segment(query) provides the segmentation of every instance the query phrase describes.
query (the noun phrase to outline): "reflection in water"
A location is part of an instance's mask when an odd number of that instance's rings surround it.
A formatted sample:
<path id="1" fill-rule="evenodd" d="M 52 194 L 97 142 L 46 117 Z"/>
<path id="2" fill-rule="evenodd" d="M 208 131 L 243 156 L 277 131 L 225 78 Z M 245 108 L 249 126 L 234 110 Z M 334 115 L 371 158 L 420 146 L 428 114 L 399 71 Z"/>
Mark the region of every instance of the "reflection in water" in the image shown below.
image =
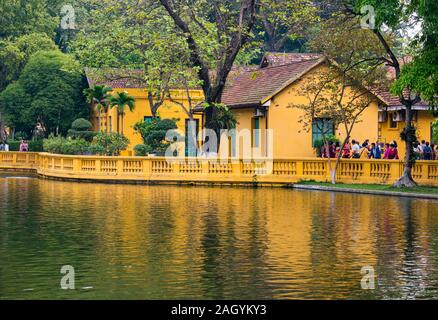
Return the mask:
<path id="1" fill-rule="evenodd" d="M 349 299 L 438 298 L 438 202 L 434 201 L 275 189 L 253 189 L 159 186 L 138 186 L 66 183 L 31 179 L 8 179 L 0 176 L 0 298 L 39 298 L 202 299 L 287 299 L 296 298 Z M 76 290 L 67 292 L 60 289 L 60 270 L 63 265 L 73 265 L 76 272 Z M 365 291 L 360 288 L 361 270 L 365 266 L 375 267 L 378 287 L 373 291 Z"/>

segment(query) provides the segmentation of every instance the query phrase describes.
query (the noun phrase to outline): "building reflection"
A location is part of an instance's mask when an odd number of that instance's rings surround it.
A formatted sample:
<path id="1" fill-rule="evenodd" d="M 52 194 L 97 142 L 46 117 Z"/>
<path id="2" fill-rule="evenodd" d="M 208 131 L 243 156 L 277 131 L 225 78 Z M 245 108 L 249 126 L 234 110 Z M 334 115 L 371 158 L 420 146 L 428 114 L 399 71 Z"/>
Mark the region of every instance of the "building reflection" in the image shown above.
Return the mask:
<path id="1" fill-rule="evenodd" d="M 30 270 L 22 280 L 8 280 L 16 285 L 20 281 L 41 281 L 41 290 L 51 297 L 51 291 L 43 285 L 43 279 L 57 282 L 58 273 L 51 275 L 60 265 L 71 264 L 78 268 L 78 284 L 95 288 L 91 297 L 121 298 L 254 299 L 308 298 L 407 298 L 437 296 L 438 230 L 438 210 L 436 201 L 277 189 L 251 189 L 239 188 L 86 184 L 33 180 L 6 181 L 1 179 L 0 203 L 5 214 L 0 216 L 1 256 L 8 255 L 5 266 L 11 270 L 23 268 L 21 261 L 45 276 L 37 280 Z M 377 277 L 377 289 L 371 292 L 360 289 L 361 269 L 365 266 L 375 267 Z M 3 273 L 3 280 L 12 277 L 12 273 Z"/>

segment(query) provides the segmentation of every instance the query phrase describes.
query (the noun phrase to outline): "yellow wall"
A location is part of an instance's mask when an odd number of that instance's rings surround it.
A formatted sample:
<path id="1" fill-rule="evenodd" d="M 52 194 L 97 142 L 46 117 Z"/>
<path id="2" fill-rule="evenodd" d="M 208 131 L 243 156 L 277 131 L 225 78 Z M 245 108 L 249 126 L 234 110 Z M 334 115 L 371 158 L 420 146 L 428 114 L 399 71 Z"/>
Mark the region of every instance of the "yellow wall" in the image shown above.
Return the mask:
<path id="1" fill-rule="evenodd" d="M 321 72 L 320 67 L 305 75 L 300 81 L 294 83 L 285 89 L 272 99 L 269 109 L 268 122 L 268 128 L 274 129 L 274 158 L 312 157 L 317 156 L 312 146 L 312 130 L 304 127 L 303 123 L 300 122 L 300 118 L 304 115 L 304 111 L 297 108 L 291 108 L 290 105 L 309 104 L 308 99 L 300 94 L 301 88 L 307 81 L 311 81 L 313 72 Z M 351 135 L 353 139 L 363 142 L 367 139 L 371 141 L 376 141 L 378 134 L 378 102 L 373 102 L 364 112 L 355 126 Z M 346 134 L 345 130 L 340 126 L 336 132 L 336 134 L 342 141 Z"/>
<path id="2" fill-rule="evenodd" d="M 260 126 L 259 137 L 259 144 L 258 149 L 255 144 L 256 139 L 255 139 L 253 130 L 254 128 L 255 112 L 255 108 L 247 108 L 245 109 L 237 109 L 233 110 L 234 115 L 235 115 L 237 120 L 237 124 L 236 131 L 241 132 L 244 130 L 250 130 L 250 142 L 252 150 L 251 151 L 253 157 L 262 157 L 266 156 L 266 145 L 267 141 L 266 136 L 266 127 L 267 117 L 258 117 Z M 239 139 L 239 146 L 238 151 L 238 156 L 243 157 L 244 153 L 244 138 L 241 136 Z"/>
<path id="3" fill-rule="evenodd" d="M 400 135 L 403 130 L 405 123 L 403 122 L 397 122 L 397 128 L 390 128 L 390 114 L 386 122 L 379 124 L 380 137 L 380 141 L 384 143 L 390 143 L 395 140 L 398 143 L 399 147 L 398 146 L 400 156 L 404 156 L 406 148 L 403 142 L 400 137 Z M 432 122 L 436 119 L 431 112 L 427 111 L 418 111 L 418 116 L 414 123 L 417 129 L 417 136 L 419 141 L 425 140 L 426 141 L 431 142 L 431 126 Z"/>
<path id="4" fill-rule="evenodd" d="M 291 104 L 308 104 L 307 98 L 299 95 L 300 87 L 313 78 L 314 74 L 327 66 L 320 66 L 307 74 L 300 80 L 290 85 L 272 98 L 271 103 L 265 116 L 259 118 L 261 131 L 260 138 L 260 156 L 267 156 L 266 127 L 273 130 L 273 147 L 273 156 L 277 159 L 284 159 L 298 157 L 315 157 L 316 153 L 312 146 L 312 132 L 304 127 L 300 121 L 303 111 L 299 109 L 290 107 Z M 387 123 L 379 124 L 378 119 L 378 101 L 370 104 L 354 127 L 351 137 L 361 143 L 368 139 L 372 142 L 388 142 L 395 140 L 399 142 L 401 157 L 404 153 L 404 147 L 400 140 L 400 133 L 403 127 L 403 123 L 399 123 L 398 129 L 389 129 L 389 118 Z M 143 143 L 140 135 L 135 133 L 133 129 L 134 124 L 151 115 L 149 104 L 147 98 L 147 91 L 142 89 L 115 89 L 115 91 L 125 91 L 136 98 L 136 109 L 131 113 L 128 109 L 124 118 L 124 134 L 130 141 L 129 150 L 122 155 L 132 155 L 132 150 L 135 145 Z M 178 119 L 178 127 L 184 132 L 185 126 L 185 121 L 188 117 L 181 107 L 168 100 L 159 109 L 158 113 L 161 118 Z M 244 129 L 253 130 L 255 108 L 247 108 L 245 109 L 232 109 L 238 121 L 237 127 L 239 131 Z M 417 126 L 420 139 L 430 141 L 431 137 L 430 130 L 430 125 L 434 118 L 429 112 L 419 111 Z M 117 124 L 117 113 L 115 108 L 109 111 L 112 130 L 116 132 Z M 203 93 L 199 90 L 192 90 L 191 94 L 195 105 L 203 100 Z M 187 105 L 186 97 L 183 91 L 174 90 L 172 96 Z M 336 130 L 336 134 L 342 142 L 346 134 L 344 128 L 340 127 Z M 92 117 L 94 130 L 97 130 L 97 114 L 95 111 Z M 239 144 L 238 156 L 243 157 L 243 138 Z M 102 124 L 101 129 L 105 130 L 106 115 L 102 115 Z M 202 129 L 202 118 L 199 114 L 194 117 L 200 120 L 200 129 Z M 252 147 L 255 139 L 251 133 Z M 232 148 L 230 143 L 229 151 L 231 155 Z"/>
<path id="5" fill-rule="evenodd" d="M 126 155 L 132 155 L 132 149 L 137 145 L 143 143 L 141 136 L 134 131 L 133 127 L 136 123 L 144 120 L 144 118 L 152 115 L 147 97 L 147 91 L 142 89 L 115 89 L 114 92 L 120 92 L 125 91 L 135 98 L 135 108 L 132 112 L 127 109 L 123 121 L 124 131 L 124 135 L 131 141 Z M 163 119 L 177 119 L 178 129 L 185 131 L 185 120 L 189 118 L 182 108 L 169 100 L 166 100 L 164 104 L 158 109 L 158 116 Z M 117 131 L 117 108 L 112 108 L 109 112 L 108 116 L 111 121 L 109 128 L 112 128 L 113 133 Z M 186 99 L 183 91 L 173 91 L 172 97 L 188 106 L 187 99 Z M 194 105 L 202 100 L 203 95 L 202 91 L 196 90 L 192 90 L 191 95 Z M 94 111 L 92 117 L 93 128 L 96 132 L 98 129 L 98 116 L 96 111 Z M 106 115 L 103 114 L 101 118 L 102 123 L 100 128 L 103 132 L 106 128 Z M 200 126 L 202 125 L 201 120 L 201 116 L 195 115 L 195 119 L 200 119 Z M 120 132 L 121 130 L 121 118 L 120 121 Z"/>

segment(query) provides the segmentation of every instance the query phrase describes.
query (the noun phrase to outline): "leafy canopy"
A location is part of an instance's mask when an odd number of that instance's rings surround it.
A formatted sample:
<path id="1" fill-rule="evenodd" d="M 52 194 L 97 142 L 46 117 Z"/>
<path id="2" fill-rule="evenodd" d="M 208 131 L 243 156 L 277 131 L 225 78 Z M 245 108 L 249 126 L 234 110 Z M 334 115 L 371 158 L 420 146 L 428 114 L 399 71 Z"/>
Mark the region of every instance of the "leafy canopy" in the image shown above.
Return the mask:
<path id="1" fill-rule="evenodd" d="M 88 109 L 82 94 L 84 84 L 80 67 L 72 57 L 56 51 L 41 51 L 34 54 L 26 65 L 17 82 L 10 85 L 0 96 L 0 109 L 5 116 L 7 124 L 19 131 L 30 131 L 38 126 L 47 136 L 51 133 L 67 133 L 73 120 L 80 116 L 88 116 Z"/>

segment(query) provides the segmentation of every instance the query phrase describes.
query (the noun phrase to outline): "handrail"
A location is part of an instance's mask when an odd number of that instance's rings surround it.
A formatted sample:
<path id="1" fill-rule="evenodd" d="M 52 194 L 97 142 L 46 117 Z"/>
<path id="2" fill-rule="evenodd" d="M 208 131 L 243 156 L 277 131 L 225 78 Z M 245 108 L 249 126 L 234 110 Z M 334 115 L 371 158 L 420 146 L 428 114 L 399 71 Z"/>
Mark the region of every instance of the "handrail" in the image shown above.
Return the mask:
<path id="1" fill-rule="evenodd" d="M 0 169 L 32 170 L 45 177 L 65 179 L 108 181 L 130 181 L 147 182 L 151 181 L 221 183 L 272 184 L 284 185 L 306 180 L 312 180 L 320 182 L 330 181 L 330 172 L 327 159 L 317 158 L 300 158 L 278 159 L 272 160 L 264 158 L 245 160 L 228 159 L 224 161 L 202 158 L 175 158 L 169 161 L 162 157 L 123 157 L 59 155 L 44 153 L 18 152 L 0 152 Z M 342 159 L 337 172 L 337 181 L 345 183 L 366 183 L 391 184 L 399 178 L 403 172 L 404 162 L 399 160 Z M 422 185 L 438 186 L 438 161 L 417 161 L 413 169 L 413 178 Z"/>

